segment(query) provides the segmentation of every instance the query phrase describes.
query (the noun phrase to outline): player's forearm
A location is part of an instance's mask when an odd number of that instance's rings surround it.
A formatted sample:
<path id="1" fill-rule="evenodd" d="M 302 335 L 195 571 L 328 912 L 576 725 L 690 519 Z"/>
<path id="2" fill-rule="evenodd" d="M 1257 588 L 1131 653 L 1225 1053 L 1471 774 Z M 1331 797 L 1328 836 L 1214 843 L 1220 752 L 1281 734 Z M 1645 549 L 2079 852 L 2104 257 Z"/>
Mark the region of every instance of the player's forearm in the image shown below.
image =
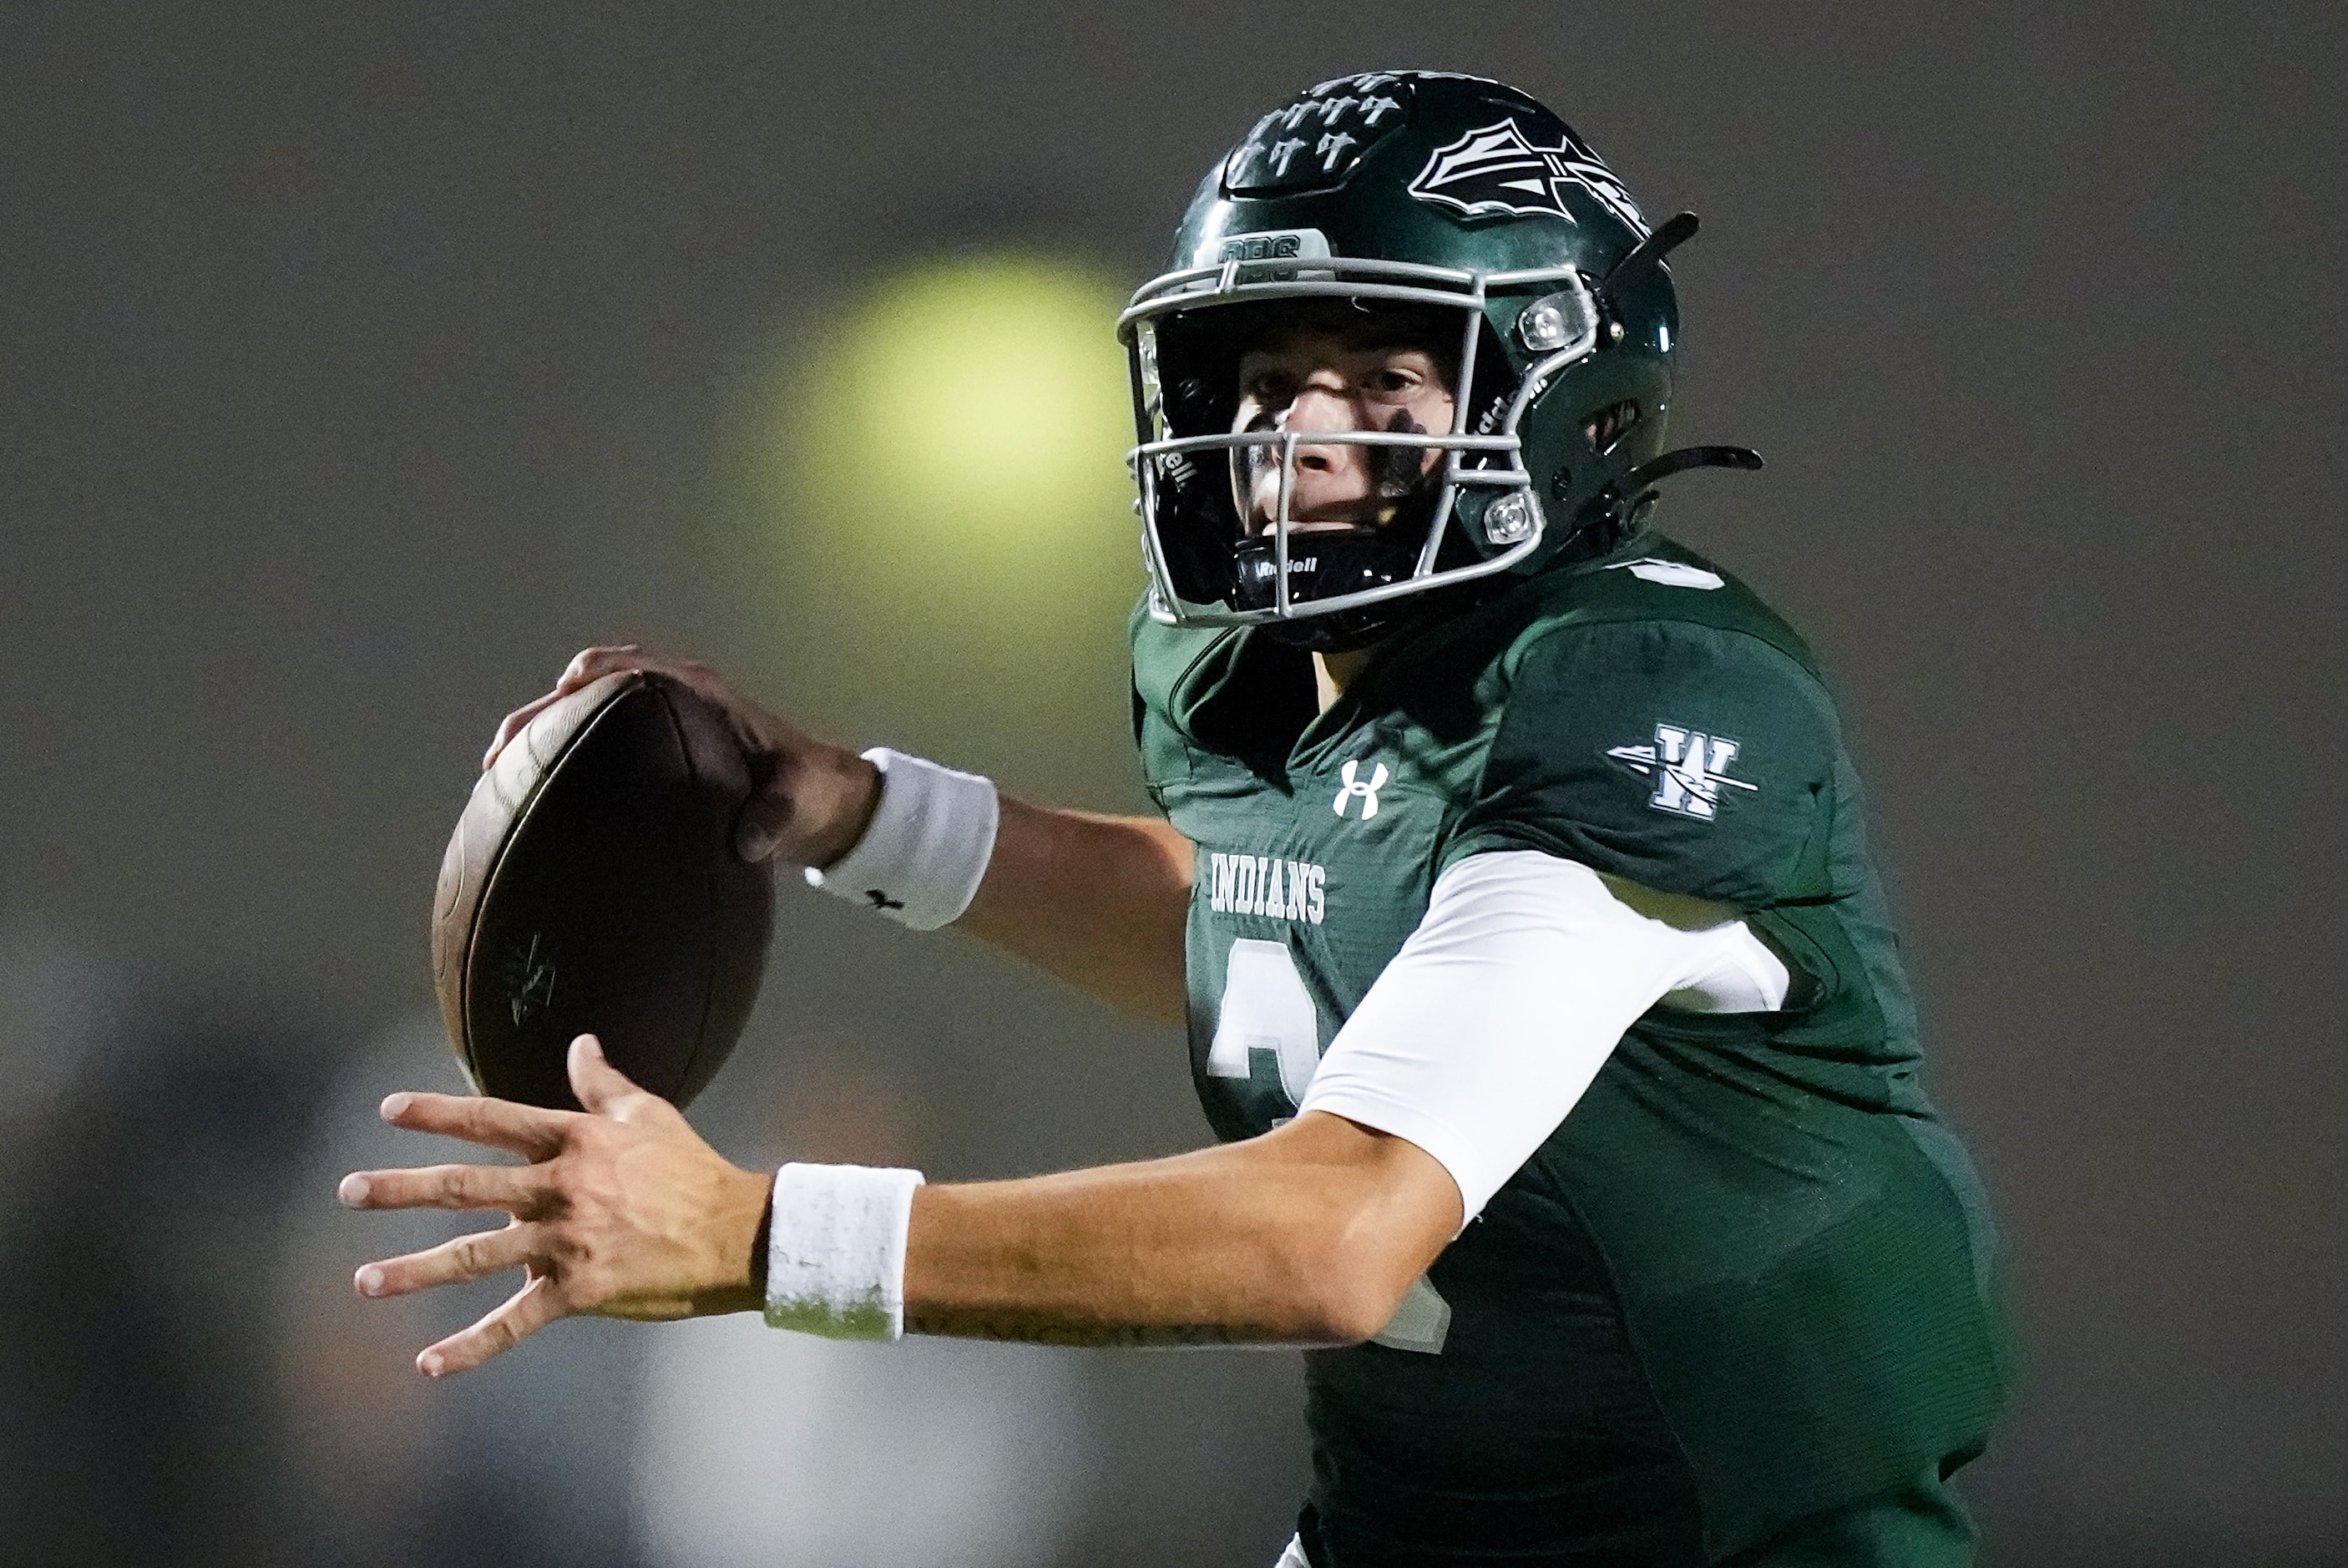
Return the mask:
<path id="1" fill-rule="evenodd" d="M 1457 1227 L 1457 1190 L 1430 1159 L 1412 1145 L 1318 1114 L 1267 1137 L 1161 1161 L 1004 1182 L 925 1187 L 915 1193 L 906 1253 L 905 1322 L 910 1332 L 1079 1345 L 1360 1342 L 1378 1331 L 1406 1288 Z"/>
<path id="2" fill-rule="evenodd" d="M 1184 930 L 1193 861 L 1191 844 L 1160 819 L 1109 816 L 1037 807 L 1003 796 L 993 854 L 974 900 L 954 925 L 1115 1004 L 1156 1018 L 1179 1024 L 1185 1016 Z"/>

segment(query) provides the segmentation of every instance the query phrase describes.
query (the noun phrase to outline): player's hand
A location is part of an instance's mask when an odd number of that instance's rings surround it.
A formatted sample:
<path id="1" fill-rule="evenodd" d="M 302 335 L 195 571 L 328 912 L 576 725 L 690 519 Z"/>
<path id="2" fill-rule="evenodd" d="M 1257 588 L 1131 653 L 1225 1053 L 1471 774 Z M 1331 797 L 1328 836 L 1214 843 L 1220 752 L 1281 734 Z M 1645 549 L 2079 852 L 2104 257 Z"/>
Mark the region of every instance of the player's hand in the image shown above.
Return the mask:
<path id="1" fill-rule="evenodd" d="M 427 1251 L 368 1264 L 355 1275 L 360 1295 L 391 1297 L 521 1267 L 529 1275 L 518 1293 L 468 1328 L 425 1349 L 417 1359 L 418 1370 L 434 1377 L 475 1367 L 551 1322 L 577 1314 L 665 1320 L 760 1306 L 752 1256 L 771 1190 L 768 1178 L 734 1167 L 708 1147 L 671 1104 L 638 1088 L 608 1063 L 592 1035 L 573 1041 L 567 1068 L 584 1113 L 555 1111 L 490 1099 L 418 1093 L 394 1094 L 382 1106 L 384 1119 L 405 1129 L 438 1133 L 524 1155 L 528 1165 L 457 1165 L 353 1173 L 337 1189 L 341 1202 L 356 1209 L 498 1210 L 511 1216 L 506 1228 L 468 1234 Z"/>
<path id="2" fill-rule="evenodd" d="M 874 766 L 851 751 L 808 736 L 738 695 L 716 671 L 705 664 L 649 654 L 633 645 L 586 648 L 570 663 L 551 691 L 510 714 L 500 724 L 481 764 L 485 771 L 530 720 L 552 703 L 610 674 L 635 669 L 667 676 L 705 698 L 726 715 L 750 763 L 754 789 L 736 823 L 736 848 L 745 860 L 755 861 L 776 856 L 788 863 L 822 868 L 836 862 L 852 848 L 869 822 L 879 794 L 880 776 Z"/>

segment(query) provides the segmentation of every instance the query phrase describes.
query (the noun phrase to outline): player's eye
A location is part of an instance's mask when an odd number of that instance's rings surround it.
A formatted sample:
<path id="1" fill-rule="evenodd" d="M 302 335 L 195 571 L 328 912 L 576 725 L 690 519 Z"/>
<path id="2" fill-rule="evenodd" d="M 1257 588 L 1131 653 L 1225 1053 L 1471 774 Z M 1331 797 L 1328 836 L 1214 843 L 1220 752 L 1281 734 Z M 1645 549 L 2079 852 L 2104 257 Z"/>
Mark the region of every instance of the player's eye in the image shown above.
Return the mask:
<path id="1" fill-rule="evenodd" d="M 1282 407 L 1294 400 L 1296 387 L 1295 377 L 1284 372 L 1266 369 L 1242 379 L 1241 390 L 1248 398 L 1267 408 Z"/>
<path id="2" fill-rule="evenodd" d="M 1389 366 L 1372 371 L 1364 380 L 1365 390 L 1373 397 L 1388 401 L 1407 398 L 1422 385 L 1421 378 L 1406 369 Z"/>

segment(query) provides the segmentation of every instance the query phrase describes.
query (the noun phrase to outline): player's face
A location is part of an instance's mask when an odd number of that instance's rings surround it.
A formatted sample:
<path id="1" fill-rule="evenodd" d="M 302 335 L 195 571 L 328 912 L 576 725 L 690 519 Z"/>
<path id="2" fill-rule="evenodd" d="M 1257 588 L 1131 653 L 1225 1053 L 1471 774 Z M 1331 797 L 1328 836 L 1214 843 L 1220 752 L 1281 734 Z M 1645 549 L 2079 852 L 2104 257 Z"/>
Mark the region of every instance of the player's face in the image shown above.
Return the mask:
<path id="1" fill-rule="evenodd" d="M 1440 361 L 1431 350 L 1340 330 L 1300 326 L 1275 334 L 1243 354 L 1239 364 L 1240 400 L 1233 428 L 1239 431 L 1449 431 L 1456 402 Z M 1442 458 L 1438 449 L 1333 444 L 1298 446 L 1289 514 L 1295 532 L 1326 531 L 1390 523 Z M 1282 466 L 1277 447 L 1250 448 L 1235 477 L 1249 532 L 1267 531 L 1278 513 Z"/>

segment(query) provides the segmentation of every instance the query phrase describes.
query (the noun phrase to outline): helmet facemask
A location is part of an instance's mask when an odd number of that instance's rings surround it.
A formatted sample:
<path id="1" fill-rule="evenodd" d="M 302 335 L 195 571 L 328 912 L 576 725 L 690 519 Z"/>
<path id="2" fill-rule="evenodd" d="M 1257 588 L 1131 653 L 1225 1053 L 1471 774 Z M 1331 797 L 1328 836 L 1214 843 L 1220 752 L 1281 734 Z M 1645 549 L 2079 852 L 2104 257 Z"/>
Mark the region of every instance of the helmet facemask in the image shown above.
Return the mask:
<path id="1" fill-rule="evenodd" d="M 1264 624 L 1272 636 L 1327 650 L 1365 645 L 1416 607 L 1397 602 L 1437 586 L 1501 573 L 1539 547 L 1542 524 L 1514 426 L 1525 400 L 1487 325 L 1484 279 L 1416 264 L 1314 257 L 1309 268 L 1227 265 L 1169 274 L 1145 288 L 1122 325 L 1132 349 L 1142 440 L 1133 451 L 1157 619 L 1190 624 Z M 1365 341 L 1424 347 L 1437 365 L 1454 401 L 1449 428 L 1432 431 L 1409 419 L 1380 428 L 1291 430 L 1268 418 L 1239 429 L 1238 366 L 1246 347 L 1281 331 L 1351 328 Z M 1365 447 L 1373 517 L 1342 531 L 1294 516 L 1300 449 Z"/>
<path id="2" fill-rule="evenodd" d="M 1231 548 L 1234 609 L 1279 609 L 1283 575 L 1291 604 L 1312 604 L 1409 579 L 1443 502 L 1442 453 L 1430 443 L 1379 443 L 1334 452 L 1352 444 L 1323 438 L 1348 432 L 1299 426 L 1290 440 L 1290 421 L 1305 389 L 1290 388 L 1277 409 L 1257 400 L 1247 370 L 1251 356 L 1244 341 L 1238 357 L 1240 407 L 1233 420 L 1248 434 L 1279 436 L 1278 443 L 1234 447 L 1228 459 L 1238 536 Z M 1411 349 L 1423 356 L 1443 399 L 1455 402 L 1460 354 L 1453 325 L 1416 310 L 1379 310 L 1362 301 L 1315 300 L 1255 309 L 1258 335 L 1269 349 L 1308 335 L 1339 349 L 1339 358 Z M 1392 620 L 1392 612 L 1373 608 L 1271 622 L 1267 635 L 1330 651 L 1371 640 Z M 1363 493 L 1343 503 L 1351 517 L 1300 520 L 1297 501 L 1305 469 L 1358 463 Z M 1361 410 L 1361 429 L 1394 437 L 1434 436 L 1406 404 L 1372 399 Z M 1421 408 L 1449 428 L 1450 411 Z"/>

